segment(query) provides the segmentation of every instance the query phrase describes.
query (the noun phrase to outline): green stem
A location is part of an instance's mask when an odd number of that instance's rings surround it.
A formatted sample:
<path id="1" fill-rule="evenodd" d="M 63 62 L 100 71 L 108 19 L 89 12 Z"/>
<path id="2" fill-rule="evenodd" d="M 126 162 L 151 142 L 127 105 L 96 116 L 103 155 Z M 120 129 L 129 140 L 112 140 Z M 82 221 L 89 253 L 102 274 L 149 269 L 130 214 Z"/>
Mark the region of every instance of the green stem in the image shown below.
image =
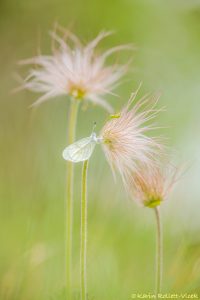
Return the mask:
<path id="1" fill-rule="evenodd" d="M 155 290 L 157 298 L 158 300 L 158 294 L 161 293 L 162 274 L 163 262 L 162 244 L 163 244 L 162 238 L 162 234 L 161 217 L 159 208 L 158 206 L 154 208 L 156 218 L 157 236 L 157 248 L 156 267 L 156 288 Z"/>
<path id="2" fill-rule="evenodd" d="M 82 178 L 82 185 L 81 206 L 81 238 L 80 259 L 80 265 L 81 271 L 80 275 L 81 285 L 81 300 L 86 300 L 87 298 L 87 289 L 86 268 L 87 248 L 87 176 L 88 164 L 88 160 L 83 163 Z"/>
<path id="3" fill-rule="evenodd" d="M 67 171 L 66 192 L 66 282 L 67 300 L 71 298 L 71 274 L 72 254 L 72 236 L 73 214 L 73 186 L 74 168 L 73 163 L 69 162 L 67 162 Z M 68 124 L 68 144 L 72 144 L 73 143 L 75 139 L 76 125 L 78 109 L 79 104 L 77 100 L 71 99 Z"/>

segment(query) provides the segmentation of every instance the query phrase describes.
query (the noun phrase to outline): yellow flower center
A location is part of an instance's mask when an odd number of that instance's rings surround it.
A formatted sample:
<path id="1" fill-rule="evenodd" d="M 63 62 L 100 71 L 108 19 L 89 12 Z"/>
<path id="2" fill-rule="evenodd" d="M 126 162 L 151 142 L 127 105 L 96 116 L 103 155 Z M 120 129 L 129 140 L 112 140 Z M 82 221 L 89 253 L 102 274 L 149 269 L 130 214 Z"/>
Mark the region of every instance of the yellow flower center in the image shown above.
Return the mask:
<path id="1" fill-rule="evenodd" d="M 148 197 L 144 203 L 145 206 L 151 208 L 155 208 L 155 207 L 160 205 L 162 200 L 161 198 L 153 196 L 149 196 L 151 197 Z"/>
<path id="2" fill-rule="evenodd" d="M 75 86 L 71 86 L 70 91 L 71 97 L 72 95 L 75 99 L 80 100 L 81 100 L 85 97 L 86 93 L 85 89 L 81 88 L 83 87 Z"/>
<path id="3" fill-rule="evenodd" d="M 110 146 L 112 143 L 112 141 L 110 139 L 106 138 L 104 138 L 103 141 L 104 143 Z"/>
<path id="4" fill-rule="evenodd" d="M 103 137 L 103 143 L 107 145 L 106 146 L 111 150 L 114 150 L 114 146 L 115 142 L 112 136 L 111 137 L 109 133 L 105 133 Z"/>

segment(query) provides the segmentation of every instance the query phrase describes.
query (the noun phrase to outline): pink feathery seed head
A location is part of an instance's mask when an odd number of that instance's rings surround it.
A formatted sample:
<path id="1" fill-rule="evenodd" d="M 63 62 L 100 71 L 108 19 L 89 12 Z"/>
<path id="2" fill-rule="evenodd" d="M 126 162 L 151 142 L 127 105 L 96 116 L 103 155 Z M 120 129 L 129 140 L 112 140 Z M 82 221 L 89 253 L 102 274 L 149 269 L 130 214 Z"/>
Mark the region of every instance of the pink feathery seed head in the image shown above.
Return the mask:
<path id="1" fill-rule="evenodd" d="M 149 164 L 162 153 L 163 147 L 158 138 L 151 137 L 147 136 L 148 131 L 157 128 L 153 125 L 147 123 L 156 116 L 160 110 L 154 108 L 158 100 L 158 96 L 153 100 L 154 104 L 142 111 L 140 109 L 152 101 L 152 97 L 144 97 L 131 108 L 132 103 L 135 99 L 139 89 L 134 93 L 133 93 L 127 104 L 119 114 L 111 115 L 111 116 L 102 129 L 100 135 L 102 139 L 102 144 L 105 155 L 113 171 L 118 170 L 124 179 L 124 173 L 136 171 L 139 163 Z"/>
<path id="2" fill-rule="evenodd" d="M 176 168 L 170 164 L 166 165 L 161 165 L 155 164 L 157 165 L 142 166 L 135 172 L 131 173 L 127 173 L 125 177 L 125 185 L 128 192 L 131 198 L 132 198 L 144 206 L 151 208 L 158 206 L 167 198 L 177 180 L 180 175 L 180 170 Z"/>
<path id="3" fill-rule="evenodd" d="M 87 100 L 97 105 L 101 106 L 109 112 L 113 111 L 112 106 L 103 99 L 106 94 L 112 94 L 112 92 L 119 80 L 127 71 L 127 65 L 112 65 L 106 66 L 106 59 L 111 55 L 116 52 L 127 49 L 131 49 L 131 45 L 122 45 L 109 49 L 101 54 L 96 54 L 96 47 L 101 40 L 111 34 L 110 32 L 102 32 L 93 40 L 84 46 L 78 38 L 69 31 L 59 28 L 62 34 L 61 38 L 55 31 L 50 33 L 53 40 L 52 55 L 39 55 L 30 59 L 22 61 L 21 64 L 29 64 L 33 66 L 23 84 L 23 88 L 36 92 L 43 93 L 43 94 L 33 105 L 37 105 L 51 98 L 61 95 L 68 95 L 80 101 Z"/>

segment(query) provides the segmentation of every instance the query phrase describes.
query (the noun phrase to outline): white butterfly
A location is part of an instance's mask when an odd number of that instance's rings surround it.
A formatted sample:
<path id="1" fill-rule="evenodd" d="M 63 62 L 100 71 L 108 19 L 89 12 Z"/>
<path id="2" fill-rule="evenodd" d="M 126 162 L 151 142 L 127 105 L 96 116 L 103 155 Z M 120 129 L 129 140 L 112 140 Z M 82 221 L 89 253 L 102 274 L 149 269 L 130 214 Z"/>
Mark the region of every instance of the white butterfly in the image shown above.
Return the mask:
<path id="1" fill-rule="evenodd" d="M 81 162 L 89 159 L 92 154 L 97 143 L 102 139 L 97 137 L 95 132 L 93 132 L 90 137 L 84 138 L 70 145 L 64 149 L 63 154 L 63 158 L 68 161 L 75 162 L 73 163 L 80 162 Z"/>

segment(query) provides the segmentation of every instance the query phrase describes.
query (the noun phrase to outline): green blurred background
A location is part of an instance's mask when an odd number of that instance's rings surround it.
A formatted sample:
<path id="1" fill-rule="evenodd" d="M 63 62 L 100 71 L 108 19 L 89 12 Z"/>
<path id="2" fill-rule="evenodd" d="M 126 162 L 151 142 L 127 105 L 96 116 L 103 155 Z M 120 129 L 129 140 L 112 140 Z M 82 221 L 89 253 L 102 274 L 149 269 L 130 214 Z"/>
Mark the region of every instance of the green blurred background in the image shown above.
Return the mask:
<path id="1" fill-rule="evenodd" d="M 174 0 L 163 1 L 155 0 L 16 0 L 0 0 L 0 32 L 1 36 L 0 75 L 0 116 L 1 160 L 0 176 L 0 300 L 30 300 L 63 299 L 64 269 L 65 208 L 64 203 L 66 166 L 60 154 L 66 145 L 66 131 L 69 100 L 64 97 L 47 102 L 34 111 L 28 107 L 37 99 L 38 95 L 25 91 L 15 94 L 10 93 L 17 85 L 16 74 L 23 74 L 23 70 L 16 65 L 19 60 L 36 55 L 39 46 L 44 54 L 50 53 L 51 42 L 48 32 L 56 22 L 71 29 L 85 41 L 92 39 L 103 29 L 116 31 L 114 35 L 102 42 L 101 49 L 123 43 L 135 43 L 137 50 L 122 57 L 123 61 L 133 56 L 132 70 L 127 79 L 117 90 L 121 98 L 107 97 L 117 111 L 142 80 L 143 84 L 140 94 L 150 91 L 160 91 L 162 95 L 159 105 L 167 108 L 157 119 L 158 124 L 165 127 L 159 133 L 168 136 L 168 144 L 175 149 L 175 160 L 177 164 L 187 163 L 189 167 L 169 199 L 162 207 L 164 230 L 164 269 L 163 292 L 200 292 L 200 157 L 200 1 Z M 153 212 L 148 209 L 142 209 L 128 199 L 119 180 L 115 183 L 109 168 L 100 149 L 96 149 L 90 164 L 89 179 L 88 254 L 88 283 L 89 299 L 120 300 L 131 299 L 131 294 L 138 292 L 154 292 L 155 231 L 155 222 Z M 79 299 L 79 270 L 80 182 L 81 164 L 76 166 L 74 234 L 73 255 L 73 276 L 75 299 Z M 86 111 L 81 111 L 79 115 L 77 138 L 90 134 L 93 121 L 97 121 L 97 130 L 99 131 L 106 118 L 106 113 L 97 107 L 91 107 Z"/>

